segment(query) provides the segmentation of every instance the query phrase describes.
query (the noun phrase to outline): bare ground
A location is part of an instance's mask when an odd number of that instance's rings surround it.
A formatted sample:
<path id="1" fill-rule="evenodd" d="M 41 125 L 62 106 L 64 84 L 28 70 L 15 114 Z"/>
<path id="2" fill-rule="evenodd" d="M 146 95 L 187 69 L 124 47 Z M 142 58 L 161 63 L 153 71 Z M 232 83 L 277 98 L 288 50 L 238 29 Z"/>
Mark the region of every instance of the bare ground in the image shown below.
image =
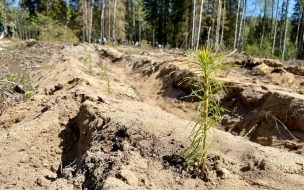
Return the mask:
<path id="1" fill-rule="evenodd" d="M 284 63 L 274 60 L 252 59 L 237 57 L 226 59 L 240 65 L 238 69 L 228 70 L 217 73 L 218 77 L 228 79 L 233 86 L 222 100 L 223 104 L 230 112 L 224 113 L 221 125 L 211 132 L 209 141 L 210 147 L 208 162 L 210 172 L 206 179 L 200 179 L 193 170 L 184 168 L 182 161 L 168 162 L 173 156 L 181 153 L 189 143 L 189 134 L 192 127 L 186 127 L 195 113 L 196 103 L 183 97 L 191 92 L 188 85 L 178 85 L 183 77 L 190 73 L 183 70 L 181 65 L 187 58 L 177 51 L 150 50 L 123 46 L 116 48 L 83 44 L 49 46 L 36 42 L 27 42 L 11 49 L 15 51 L 5 51 L 2 55 L 11 56 L 11 64 L 6 63 L 7 70 L 1 70 L 2 76 L 0 128 L 0 189 L 224 189 L 304 189 L 303 126 L 304 115 L 303 88 L 304 80 L 301 62 Z M 26 101 L 22 93 L 16 95 L 16 84 L 4 82 L 9 73 L 14 73 L 12 68 L 23 67 L 26 60 L 30 61 L 30 77 L 33 81 L 29 86 L 23 85 L 24 91 L 36 90 L 34 99 Z M 100 66 L 106 66 L 107 70 L 102 70 Z M 18 84 L 23 81 L 15 80 Z"/>

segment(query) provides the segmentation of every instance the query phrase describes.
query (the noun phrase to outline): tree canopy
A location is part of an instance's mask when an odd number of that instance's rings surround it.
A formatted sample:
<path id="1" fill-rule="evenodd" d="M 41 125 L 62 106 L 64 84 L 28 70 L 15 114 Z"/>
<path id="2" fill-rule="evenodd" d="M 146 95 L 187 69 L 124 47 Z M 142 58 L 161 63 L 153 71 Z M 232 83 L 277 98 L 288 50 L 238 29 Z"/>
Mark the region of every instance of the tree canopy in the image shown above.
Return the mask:
<path id="1" fill-rule="evenodd" d="M 207 44 L 219 51 L 225 51 L 237 48 L 240 52 L 244 51 L 250 54 L 269 57 L 281 57 L 285 59 L 299 57 L 304 57 L 298 54 L 303 48 L 304 18 L 303 14 L 304 0 L 261 0 L 257 1 L 249 0 L 191 0 L 187 1 L 181 0 L 18 0 L 0 0 L 0 16 L 2 23 L 6 24 L 11 21 L 16 23 L 18 35 L 21 39 L 35 38 L 43 40 L 56 40 L 68 42 L 77 40 L 94 43 L 101 39 L 105 38 L 113 42 L 144 42 L 154 46 L 161 44 L 169 48 L 197 49 Z"/>

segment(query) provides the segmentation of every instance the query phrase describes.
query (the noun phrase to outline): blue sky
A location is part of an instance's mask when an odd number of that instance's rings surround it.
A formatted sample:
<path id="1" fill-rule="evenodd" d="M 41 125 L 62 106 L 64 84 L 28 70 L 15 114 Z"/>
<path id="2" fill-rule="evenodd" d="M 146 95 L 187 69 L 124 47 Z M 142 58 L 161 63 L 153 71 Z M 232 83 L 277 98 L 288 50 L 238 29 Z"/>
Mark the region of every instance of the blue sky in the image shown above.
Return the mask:
<path id="1" fill-rule="evenodd" d="M 246 14 L 247 16 L 252 15 L 260 15 L 258 14 L 263 13 L 263 6 L 265 5 L 261 4 L 259 5 L 256 0 L 248 0 L 247 3 L 247 14 Z M 297 0 L 290 0 L 289 11 L 289 16 L 291 16 L 293 12 L 294 6 Z M 275 0 L 275 1 L 280 3 L 281 6 L 283 1 L 284 0 Z M 20 4 L 19 3 L 19 0 L 16 0 L 16 5 Z M 260 0 L 258 1 L 264 2 L 264 0 Z M 69 0 L 64 0 L 67 2 L 69 2 Z M 254 10 L 255 8 L 255 12 Z"/>
<path id="2" fill-rule="evenodd" d="M 247 3 L 247 16 L 252 15 L 256 15 L 263 14 L 264 11 L 264 1 L 262 0 L 258 0 L 262 2 L 261 4 L 257 3 L 259 1 L 253 0 L 248 0 Z M 290 17 L 292 15 L 294 11 L 294 7 L 296 3 L 297 0 L 290 0 L 289 8 L 288 12 Z M 279 2 L 279 10 L 282 4 L 283 0 L 275 0 L 275 9 L 276 9 L 277 2 L 278 4 Z M 271 14 L 271 10 L 269 6 L 269 14 Z M 274 17 L 275 15 L 275 10 L 274 11 Z"/>
<path id="3" fill-rule="evenodd" d="M 290 1 L 290 5 L 289 12 L 292 13 L 293 13 L 294 5 L 296 4 L 296 0 L 292 0 Z"/>

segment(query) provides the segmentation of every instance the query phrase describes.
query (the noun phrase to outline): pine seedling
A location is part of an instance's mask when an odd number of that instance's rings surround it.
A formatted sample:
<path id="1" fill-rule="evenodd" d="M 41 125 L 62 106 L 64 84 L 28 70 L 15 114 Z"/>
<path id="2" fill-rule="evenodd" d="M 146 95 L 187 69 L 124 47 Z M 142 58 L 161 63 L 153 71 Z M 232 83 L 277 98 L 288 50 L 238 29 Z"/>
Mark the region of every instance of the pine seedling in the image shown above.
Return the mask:
<path id="1" fill-rule="evenodd" d="M 105 73 L 107 84 L 107 88 L 108 94 L 112 94 L 112 90 L 110 85 L 110 81 L 108 75 L 106 66 L 102 65 L 101 68 L 101 70 Z"/>
<path id="2" fill-rule="evenodd" d="M 90 53 L 89 52 L 84 60 L 84 64 L 86 64 L 86 62 L 89 62 L 88 71 L 90 74 L 93 74 L 92 65 L 92 57 Z"/>
<path id="3" fill-rule="evenodd" d="M 36 91 L 27 91 L 25 92 L 26 100 L 32 100 L 33 99 L 35 94 L 36 94 Z"/>
<path id="4" fill-rule="evenodd" d="M 199 105 L 196 111 L 196 114 L 194 118 L 194 125 L 190 135 L 191 143 L 181 155 L 187 163 L 188 167 L 198 168 L 201 176 L 207 176 L 208 170 L 206 163 L 207 159 L 208 144 L 207 139 L 210 129 L 213 129 L 215 125 L 219 123 L 221 119 L 221 112 L 225 110 L 220 104 L 220 99 L 217 93 L 220 90 L 226 90 L 225 81 L 217 79 L 214 72 L 223 69 L 232 67 L 232 65 L 226 64 L 222 64 L 221 61 L 226 56 L 221 56 L 211 57 L 212 48 L 205 47 L 202 49 L 196 50 L 192 50 L 188 52 L 188 56 L 192 59 L 188 63 L 190 69 L 196 73 L 194 76 L 186 77 L 182 80 L 182 83 L 185 82 L 192 86 L 192 93 L 189 95 L 199 100 Z"/>

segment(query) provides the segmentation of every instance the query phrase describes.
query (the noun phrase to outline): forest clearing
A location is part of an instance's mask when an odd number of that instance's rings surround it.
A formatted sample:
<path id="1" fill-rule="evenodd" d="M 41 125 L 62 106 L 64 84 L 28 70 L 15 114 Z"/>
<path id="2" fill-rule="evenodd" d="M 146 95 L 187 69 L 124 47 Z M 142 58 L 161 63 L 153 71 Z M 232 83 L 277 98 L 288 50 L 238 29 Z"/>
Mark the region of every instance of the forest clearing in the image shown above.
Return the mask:
<path id="1" fill-rule="evenodd" d="M 0 8 L 0 189 L 64 189 L 144 190 L 183 189 L 221 189 L 225 190 L 238 189 L 286 189 L 295 190 L 304 189 L 304 59 L 304 4 L 302 0 L 267 0 L 263 1 L 243 0 L 77 0 L 1 0 Z"/>
<path id="2" fill-rule="evenodd" d="M 190 143 L 189 136 L 192 128 L 188 126 L 195 113 L 197 102 L 182 98 L 190 94 L 188 86 L 178 85 L 187 72 L 181 72 L 182 63 L 188 60 L 183 51 L 173 50 L 142 48 L 122 45 L 116 47 L 83 43 L 49 45 L 45 43 L 32 40 L 18 43 L 7 40 L 0 43 L 8 49 L 0 53 L 7 61 L 1 61 L 1 70 L 0 161 L 0 189 L 7 189 L 228 189 L 303 189 L 304 162 L 303 135 L 303 85 L 304 79 L 302 61 L 284 62 L 277 60 L 245 57 L 235 54 L 225 60 L 238 64 L 237 68 L 226 69 L 216 73 L 216 77 L 228 79 L 231 83 L 226 96 L 221 96 L 222 105 L 230 112 L 224 112 L 222 122 L 211 131 L 208 141 L 210 145 L 207 162 L 209 171 L 205 178 L 201 178 L 193 168 L 186 168 L 182 160 L 171 161 L 175 156 L 180 154 Z"/>

